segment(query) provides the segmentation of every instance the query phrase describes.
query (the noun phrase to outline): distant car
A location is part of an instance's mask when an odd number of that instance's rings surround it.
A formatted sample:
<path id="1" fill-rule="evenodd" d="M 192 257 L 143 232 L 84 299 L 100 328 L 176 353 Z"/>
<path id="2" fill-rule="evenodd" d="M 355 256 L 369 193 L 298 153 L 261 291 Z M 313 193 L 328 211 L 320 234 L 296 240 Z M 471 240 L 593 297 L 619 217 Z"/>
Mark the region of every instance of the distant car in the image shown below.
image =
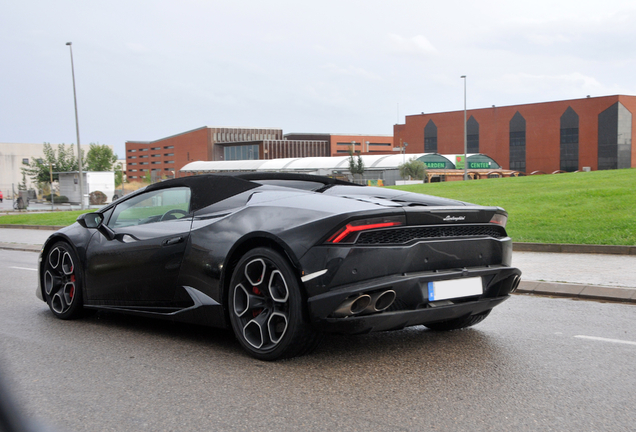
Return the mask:
<path id="1" fill-rule="evenodd" d="M 484 207 L 451 200 L 385 188 L 368 187 L 323 177 L 297 174 L 255 173 L 235 175 L 204 175 L 169 180 L 152 185 L 128 195 L 98 211 L 79 216 L 78 222 L 53 234 L 45 243 L 40 257 L 37 296 L 47 302 L 54 315 L 62 319 L 78 318 L 83 308 L 100 309 L 232 329 L 243 348 L 252 356 L 267 361 L 311 352 L 325 332 L 356 334 L 397 329 L 422 324 L 434 330 L 453 330 L 478 324 L 516 289 L 522 272 L 511 266 L 512 243 L 505 230 L 507 215 L 500 207 Z"/>

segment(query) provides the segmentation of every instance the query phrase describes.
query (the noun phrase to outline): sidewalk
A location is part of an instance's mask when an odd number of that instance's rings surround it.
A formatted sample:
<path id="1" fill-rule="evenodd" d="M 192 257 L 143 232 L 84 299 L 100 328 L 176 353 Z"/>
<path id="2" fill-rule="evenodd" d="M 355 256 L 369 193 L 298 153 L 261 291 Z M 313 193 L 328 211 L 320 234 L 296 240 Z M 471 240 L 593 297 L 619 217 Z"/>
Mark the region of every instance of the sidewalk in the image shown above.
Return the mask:
<path id="1" fill-rule="evenodd" d="M 529 244 L 515 244 L 513 255 L 512 265 L 521 269 L 523 273 L 522 281 L 516 293 L 521 293 L 587 299 L 636 303 L 636 255 L 630 253 L 630 247 L 608 248 L 594 248 L 568 246 L 567 250 L 593 250 L 607 253 L 577 253 L 545 252 L 546 247 L 556 250 L 558 245 L 539 245 L 536 252 Z M 55 227 L 44 227 L 21 229 L 0 227 L 0 249 L 39 252 L 43 243 L 54 231 Z"/>

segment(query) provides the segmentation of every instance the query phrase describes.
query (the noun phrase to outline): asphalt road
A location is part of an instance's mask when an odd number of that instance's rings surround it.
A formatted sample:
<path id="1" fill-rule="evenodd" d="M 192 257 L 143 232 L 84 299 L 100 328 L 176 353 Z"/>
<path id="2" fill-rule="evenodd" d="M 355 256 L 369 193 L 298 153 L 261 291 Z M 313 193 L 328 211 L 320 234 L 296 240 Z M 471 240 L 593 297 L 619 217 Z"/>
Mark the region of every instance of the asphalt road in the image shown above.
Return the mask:
<path id="1" fill-rule="evenodd" d="M 64 431 L 133 431 L 268 430 L 409 431 L 432 430 L 475 431 L 564 431 L 635 430 L 636 404 L 636 305 L 535 297 L 517 295 L 495 309 L 488 319 L 471 329 L 446 333 L 431 332 L 422 327 L 363 336 L 329 336 L 313 355 L 270 364 L 247 358 L 229 332 L 106 313 L 95 314 L 78 321 L 58 321 L 35 296 L 37 253 L 0 250 L 0 361 L 6 379 L 28 415 Z"/>

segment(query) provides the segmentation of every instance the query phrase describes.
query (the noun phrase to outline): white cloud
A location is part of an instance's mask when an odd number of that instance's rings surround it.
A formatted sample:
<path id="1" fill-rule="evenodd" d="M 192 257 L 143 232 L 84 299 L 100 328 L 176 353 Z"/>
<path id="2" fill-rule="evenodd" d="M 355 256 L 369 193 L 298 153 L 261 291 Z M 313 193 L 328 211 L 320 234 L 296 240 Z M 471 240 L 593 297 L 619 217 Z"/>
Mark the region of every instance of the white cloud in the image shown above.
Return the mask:
<path id="1" fill-rule="evenodd" d="M 357 77 L 363 78 L 376 81 L 382 79 L 379 75 L 361 68 L 355 67 L 350 65 L 347 67 L 341 67 L 331 63 L 322 66 L 322 70 L 323 69 L 335 75 Z"/>
<path id="2" fill-rule="evenodd" d="M 388 36 L 390 48 L 393 52 L 404 54 L 433 54 L 438 53 L 436 49 L 426 37 L 422 35 L 417 35 L 410 38 L 395 34 L 389 34 Z"/>

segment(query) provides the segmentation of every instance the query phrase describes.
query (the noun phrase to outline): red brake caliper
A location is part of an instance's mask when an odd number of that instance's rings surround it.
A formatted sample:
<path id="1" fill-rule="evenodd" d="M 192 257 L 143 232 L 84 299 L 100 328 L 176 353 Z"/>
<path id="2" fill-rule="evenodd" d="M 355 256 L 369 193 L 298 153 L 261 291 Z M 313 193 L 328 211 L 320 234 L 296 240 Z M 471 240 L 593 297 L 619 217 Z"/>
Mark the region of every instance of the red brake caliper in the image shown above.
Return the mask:
<path id="1" fill-rule="evenodd" d="M 262 309 L 258 309 L 252 311 L 253 318 L 256 318 L 262 311 Z M 256 287 L 253 287 L 252 290 L 255 295 L 262 295 L 261 291 Z"/>
<path id="2" fill-rule="evenodd" d="M 69 294 L 71 299 L 73 299 L 74 295 L 75 285 L 76 278 L 75 280 L 75 274 L 71 275 L 70 279 L 73 283 L 73 285 Z"/>

